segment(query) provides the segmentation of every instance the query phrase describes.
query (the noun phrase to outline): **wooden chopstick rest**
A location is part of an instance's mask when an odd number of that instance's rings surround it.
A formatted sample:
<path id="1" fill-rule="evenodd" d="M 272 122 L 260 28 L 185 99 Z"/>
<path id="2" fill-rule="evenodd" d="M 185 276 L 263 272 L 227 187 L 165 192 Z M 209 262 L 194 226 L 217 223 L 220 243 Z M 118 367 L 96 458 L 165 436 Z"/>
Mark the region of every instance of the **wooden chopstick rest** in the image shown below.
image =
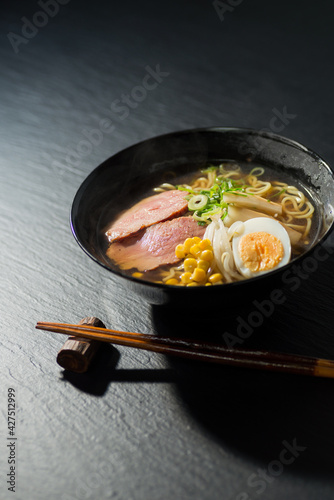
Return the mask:
<path id="1" fill-rule="evenodd" d="M 94 340 L 90 340 L 78 337 L 70 336 L 66 341 L 58 353 L 57 358 L 57 363 L 62 367 L 67 370 L 78 373 L 85 373 L 88 369 L 93 359 L 101 346 L 101 342 Z M 86 317 L 79 322 L 79 326 L 84 324 L 102 328 L 106 328 L 106 327 L 101 320 L 95 317 Z"/>

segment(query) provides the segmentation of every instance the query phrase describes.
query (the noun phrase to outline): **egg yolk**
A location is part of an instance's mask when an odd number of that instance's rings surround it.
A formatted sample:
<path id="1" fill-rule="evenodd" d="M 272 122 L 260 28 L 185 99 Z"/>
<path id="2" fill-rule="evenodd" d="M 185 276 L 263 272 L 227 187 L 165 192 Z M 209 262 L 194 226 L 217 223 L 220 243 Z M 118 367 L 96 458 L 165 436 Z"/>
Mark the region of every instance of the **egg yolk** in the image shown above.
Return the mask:
<path id="1" fill-rule="evenodd" d="M 242 237 L 239 244 L 239 253 L 244 265 L 253 272 L 266 271 L 273 269 L 282 259 L 284 255 L 284 249 L 280 240 L 272 234 L 265 232 L 253 232 L 255 233 L 250 233 Z"/>

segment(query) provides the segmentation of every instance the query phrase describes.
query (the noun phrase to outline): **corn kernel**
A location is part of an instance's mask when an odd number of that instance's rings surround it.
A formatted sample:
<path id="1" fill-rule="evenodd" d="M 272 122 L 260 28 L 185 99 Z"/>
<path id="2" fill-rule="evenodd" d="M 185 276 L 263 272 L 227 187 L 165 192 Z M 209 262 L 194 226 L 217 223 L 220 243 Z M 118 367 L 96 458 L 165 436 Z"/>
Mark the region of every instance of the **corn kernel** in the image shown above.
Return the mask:
<path id="1" fill-rule="evenodd" d="M 200 238 L 197 236 L 196 236 L 192 238 L 193 244 L 198 244 L 202 241 L 201 238 Z"/>
<path id="2" fill-rule="evenodd" d="M 211 286 L 213 285 L 209 282 L 205 283 L 205 286 Z"/>
<path id="3" fill-rule="evenodd" d="M 190 249 L 193 244 L 193 239 L 191 238 L 187 238 L 184 242 L 184 250 L 186 254 L 189 253 Z"/>
<path id="4" fill-rule="evenodd" d="M 201 260 L 204 260 L 209 262 L 213 260 L 213 254 L 212 250 L 209 250 L 207 249 L 202 251 L 200 256 Z"/>
<path id="5" fill-rule="evenodd" d="M 191 280 L 192 274 L 189 272 L 185 272 L 181 275 L 180 279 L 181 278 L 182 283 L 183 283 L 187 284 L 191 282 L 192 278 Z"/>
<path id="6" fill-rule="evenodd" d="M 183 259 L 185 256 L 185 252 L 184 245 L 180 244 L 176 246 L 175 250 L 175 254 L 178 259 Z"/>
<path id="7" fill-rule="evenodd" d="M 199 269 L 203 269 L 206 273 L 207 272 L 210 265 L 211 264 L 207 261 L 201 259 L 197 261 L 197 266 Z"/>
<path id="8" fill-rule="evenodd" d="M 206 280 L 206 273 L 204 270 L 197 267 L 194 271 L 191 277 L 193 281 L 200 282 Z"/>
<path id="9" fill-rule="evenodd" d="M 134 272 L 132 275 L 132 277 L 137 278 L 141 278 L 143 275 L 143 273 L 139 272 Z"/>
<path id="10" fill-rule="evenodd" d="M 193 282 L 188 283 L 186 286 L 189 287 L 199 286 L 199 284 L 193 281 Z"/>
<path id="11" fill-rule="evenodd" d="M 176 278 L 172 278 L 168 279 L 165 283 L 168 285 L 178 285 L 179 282 L 178 281 Z"/>
<path id="12" fill-rule="evenodd" d="M 198 244 L 195 244 L 191 246 L 190 251 L 191 254 L 196 257 L 199 257 L 200 253 L 201 255 L 201 250 Z"/>
<path id="13" fill-rule="evenodd" d="M 199 245 L 201 249 L 201 250 L 210 249 L 210 250 L 212 249 L 211 242 L 209 239 L 203 239 L 199 244 Z"/>
<path id="14" fill-rule="evenodd" d="M 216 274 L 212 274 L 209 278 L 209 282 L 213 284 L 216 283 L 217 283 L 222 281 L 222 277 L 221 273 L 214 273 Z"/>
<path id="15" fill-rule="evenodd" d="M 184 270 L 187 272 L 193 272 L 197 265 L 197 261 L 195 258 L 189 257 L 191 258 L 186 258 L 184 261 Z"/>

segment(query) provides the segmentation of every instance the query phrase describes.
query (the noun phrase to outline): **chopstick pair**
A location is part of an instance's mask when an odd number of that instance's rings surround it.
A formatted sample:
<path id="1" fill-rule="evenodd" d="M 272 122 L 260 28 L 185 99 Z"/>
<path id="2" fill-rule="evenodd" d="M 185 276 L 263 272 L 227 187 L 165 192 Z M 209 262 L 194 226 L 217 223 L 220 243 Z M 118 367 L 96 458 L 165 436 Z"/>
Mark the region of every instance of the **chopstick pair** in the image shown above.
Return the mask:
<path id="1" fill-rule="evenodd" d="M 35 328 L 90 340 L 95 340 L 140 349 L 207 362 L 212 362 L 241 367 L 283 372 L 321 377 L 334 378 L 334 361 L 320 358 L 309 357 L 264 351 L 256 351 L 226 348 L 218 344 L 209 343 L 202 341 L 194 341 L 182 338 L 170 338 L 153 335 L 120 331 L 86 325 L 46 322 L 38 322 Z"/>

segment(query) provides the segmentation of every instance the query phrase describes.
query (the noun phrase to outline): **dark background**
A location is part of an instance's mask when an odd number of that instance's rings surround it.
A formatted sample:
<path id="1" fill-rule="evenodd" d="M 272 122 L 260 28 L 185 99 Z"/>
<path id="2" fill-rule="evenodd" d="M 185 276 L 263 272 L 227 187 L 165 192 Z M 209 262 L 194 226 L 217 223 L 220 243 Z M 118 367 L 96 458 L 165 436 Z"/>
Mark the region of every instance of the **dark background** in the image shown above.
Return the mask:
<path id="1" fill-rule="evenodd" d="M 65 338 L 33 329 L 38 320 L 75 322 L 88 315 L 98 315 L 110 328 L 131 331 L 184 334 L 235 332 L 238 316 L 248 319 L 255 305 L 232 311 L 202 303 L 206 316 L 198 315 L 198 307 L 185 308 L 181 317 L 164 308 L 153 307 L 118 287 L 111 276 L 82 253 L 70 233 L 69 216 L 72 200 L 82 180 L 103 160 L 124 148 L 154 135 L 189 128 L 212 126 L 237 126 L 270 130 L 278 113 L 287 117 L 279 133 L 308 146 L 334 165 L 333 117 L 333 3 L 329 1 L 231 1 L 221 2 L 201 1 L 70 1 L 65 5 L 56 4 L 52 16 L 40 16 L 42 1 L 6 2 L 1 5 L 0 93 L 1 105 L 0 216 L 1 420 L 3 428 L 0 455 L 0 499 L 15 497 L 7 488 L 7 388 L 14 387 L 17 395 L 17 499 L 197 499 L 332 499 L 334 495 L 333 472 L 333 382 L 326 380 L 201 365 L 123 348 L 106 348 L 90 372 L 80 376 L 65 372 L 56 364 L 56 355 Z M 334 358 L 333 323 L 333 256 L 329 256 L 293 290 L 283 290 L 286 298 L 252 335 L 247 345 Z M 166 73 L 159 85 L 122 115 L 110 106 L 141 85 L 149 67 Z M 287 443 L 299 446 L 291 464 L 281 465 L 278 461 Z M 329 238 L 326 248 L 332 251 L 333 243 Z"/>

